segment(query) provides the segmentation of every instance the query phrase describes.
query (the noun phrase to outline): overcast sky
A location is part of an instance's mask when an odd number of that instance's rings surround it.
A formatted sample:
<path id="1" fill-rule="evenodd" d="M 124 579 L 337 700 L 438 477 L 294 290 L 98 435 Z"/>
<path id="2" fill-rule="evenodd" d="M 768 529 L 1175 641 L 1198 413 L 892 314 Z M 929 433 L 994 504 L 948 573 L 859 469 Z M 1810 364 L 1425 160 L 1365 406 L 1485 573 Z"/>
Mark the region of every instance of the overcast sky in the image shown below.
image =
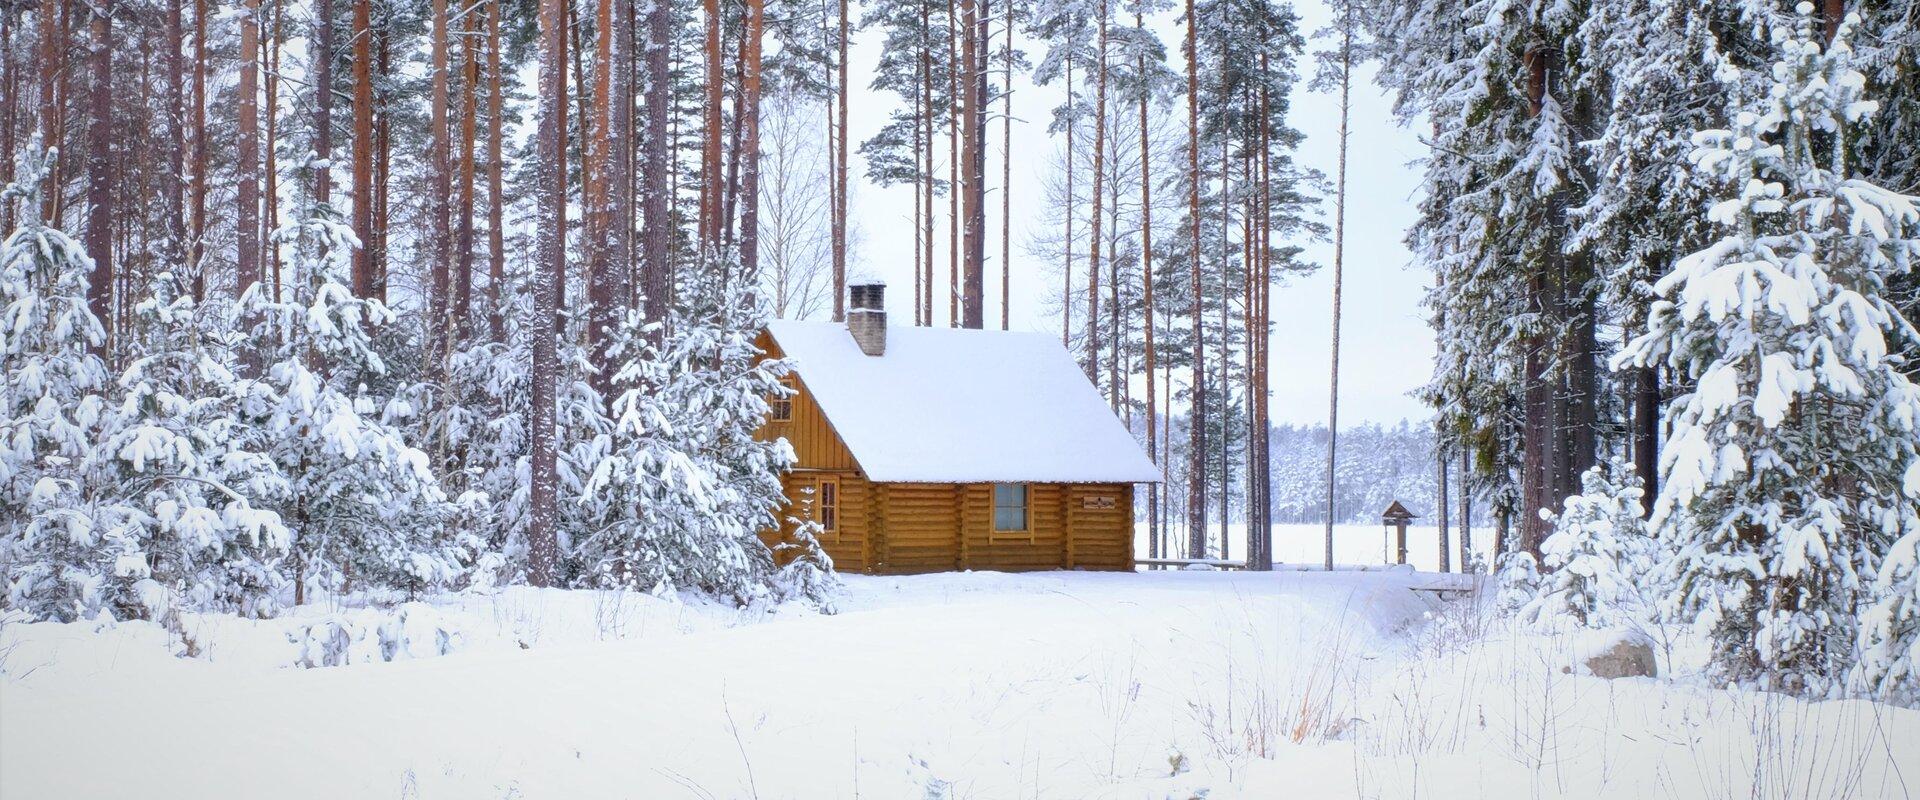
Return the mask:
<path id="1" fill-rule="evenodd" d="M 1370 67 L 1356 80 L 1350 123 L 1349 190 L 1344 288 L 1341 425 L 1426 419 L 1430 413 L 1409 395 L 1430 373 L 1433 344 L 1418 303 L 1430 274 L 1415 268 L 1401 240 L 1414 215 L 1418 173 L 1409 163 L 1425 154 L 1413 132 L 1393 122 L 1389 98 L 1372 83 Z M 1331 242 L 1306 242 L 1308 257 L 1322 268 L 1275 288 L 1271 415 L 1277 424 L 1326 422 L 1332 279 Z M 1016 79 L 1014 102 L 1013 160 L 1012 328 L 1021 330 L 1058 332 L 1059 318 L 1044 313 L 1041 299 L 1058 292 L 1048 267 L 1024 252 L 1041 215 L 1042 181 L 1063 145 L 1045 134 L 1045 119 L 1065 95 L 1060 87 L 1034 87 Z M 860 235 L 854 274 L 879 277 L 906 292 L 890 292 L 889 307 L 909 309 L 913 274 L 912 186 L 882 188 L 862 182 L 852 191 L 851 211 Z M 1291 122 L 1308 136 L 1297 155 L 1302 164 L 1334 176 L 1337 164 L 1338 98 L 1308 91 L 1296 87 Z M 849 104 L 854 143 L 865 140 L 878 130 L 897 101 L 892 95 L 867 91 L 867 78 L 879 55 L 877 30 L 856 38 L 853 59 L 855 92 Z M 989 282 L 987 319 L 998 320 L 998 198 L 989 198 Z M 1320 0 L 1298 0 L 1303 32 L 1318 30 L 1330 16 Z M 999 123 L 994 121 L 989 148 L 989 190 L 997 192 L 1000 170 Z M 1161 27 L 1173 59 L 1179 59 L 1176 37 L 1184 35 L 1168 14 Z M 937 301 L 936 319 L 944 323 L 946 303 Z M 857 182 L 865 169 L 856 156 L 853 166 Z M 938 249 L 944 277 L 945 239 Z M 1328 197 L 1326 221 L 1332 223 L 1332 202 Z M 1028 43 L 1029 57 L 1038 59 L 1037 48 Z M 944 238 L 945 219 L 935 222 Z"/>

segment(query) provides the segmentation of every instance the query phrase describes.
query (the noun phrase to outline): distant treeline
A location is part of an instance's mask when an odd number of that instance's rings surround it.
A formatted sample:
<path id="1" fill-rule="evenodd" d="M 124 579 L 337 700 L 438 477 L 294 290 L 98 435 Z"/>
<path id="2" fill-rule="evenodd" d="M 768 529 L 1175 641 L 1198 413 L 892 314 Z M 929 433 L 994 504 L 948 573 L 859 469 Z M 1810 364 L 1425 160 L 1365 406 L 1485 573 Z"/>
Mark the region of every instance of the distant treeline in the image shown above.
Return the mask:
<path id="1" fill-rule="evenodd" d="M 1337 522 L 1376 522 L 1381 511 L 1395 499 L 1423 518 L 1419 522 L 1433 524 L 1437 503 L 1439 479 L 1432 427 L 1403 421 L 1390 427 L 1372 423 L 1343 430 L 1338 443 L 1334 501 Z M 1326 467 L 1327 429 L 1324 425 L 1308 426 L 1279 425 L 1272 428 L 1269 437 L 1273 468 L 1271 489 L 1274 521 L 1284 523 L 1321 522 L 1326 495 Z M 1459 509 L 1457 463 L 1451 477 L 1451 508 L 1455 516 Z M 1483 509 L 1475 507 L 1476 520 L 1488 520 Z"/>

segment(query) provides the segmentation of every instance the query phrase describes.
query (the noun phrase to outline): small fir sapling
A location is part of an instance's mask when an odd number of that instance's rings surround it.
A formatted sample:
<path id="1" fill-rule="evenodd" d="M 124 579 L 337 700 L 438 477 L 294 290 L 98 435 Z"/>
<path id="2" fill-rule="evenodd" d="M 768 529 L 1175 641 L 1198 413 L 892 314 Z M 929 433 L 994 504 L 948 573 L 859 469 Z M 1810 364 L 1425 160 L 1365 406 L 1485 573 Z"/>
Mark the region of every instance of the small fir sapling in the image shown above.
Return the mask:
<path id="1" fill-rule="evenodd" d="M 1632 627 L 1644 623 L 1647 603 L 1641 582 L 1651 576 L 1656 549 L 1641 516 L 1642 485 L 1631 465 L 1617 459 L 1589 469 L 1582 477 L 1583 492 L 1565 499 L 1562 513 L 1551 517 L 1554 531 L 1541 545 L 1544 573 L 1538 581 L 1539 594 L 1521 610 L 1522 619 L 1548 627 L 1569 623 L 1577 627 L 1596 628 Z"/>
<path id="2" fill-rule="evenodd" d="M 88 481 L 111 502 L 101 504 L 101 519 L 120 533 L 127 573 L 118 582 L 137 578 L 137 585 L 123 588 L 123 593 L 146 598 L 148 615 L 159 617 L 168 608 L 271 617 L 286 580 L 279 570 L 291 536 L 277 513 L 261 506 L 285 501 L 289 485 L 271 459 L 250 447 L 248 428 L 239 419 L 237 378 L 217 356 L 233 345 L 223 340 L 221 320 L 181 292 L 175 276 L 164 272 L 153 279 L 149 297 L 135 308 L 146 334 L 146 352 L 131 360 L 118 382 L 121 395 L 108 417 L 101 443 L 89 463 Z"/>

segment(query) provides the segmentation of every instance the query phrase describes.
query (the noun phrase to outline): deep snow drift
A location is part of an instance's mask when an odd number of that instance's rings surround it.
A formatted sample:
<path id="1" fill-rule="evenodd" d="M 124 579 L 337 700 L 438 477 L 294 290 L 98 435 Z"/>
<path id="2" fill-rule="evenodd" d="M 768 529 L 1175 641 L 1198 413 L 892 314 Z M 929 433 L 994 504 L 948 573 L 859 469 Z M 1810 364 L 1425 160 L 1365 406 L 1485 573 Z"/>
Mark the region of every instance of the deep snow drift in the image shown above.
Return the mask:
<path id="1" fill-rule="evenodd" d="M 1371 572 L 954 574 L 890 578 L 850 576 L 838 616 L 791 608 L 749 611 L 647 596 L 517 589 L 409 606 L 405 625 L 368 609 L 264 623 L 189 619 L 201 659 L 175 658 L 158 626 L 12 625 L 0 632 L 0 797 L 768 798 L 1611 797 L 1905 797 L 1920 757 L 1920 713 L 1857 702 L 1814 704 L 1708 689 L 1685 677 L 1686 643 L 1661 660 L 1682 665 L 1680 679 L 1607 681 L 1562 670 L 1585 644 L 1476 624 L 1470 603 L 1414 589 L 1450 585 L 1458 576 L 1375 570 Z M 352 667 L 287 668 L 301 650 L 287 636 L 328 618 L 356 637 Z M 380 662 L 381 641 L 400 643 L 412 658 Z"/>

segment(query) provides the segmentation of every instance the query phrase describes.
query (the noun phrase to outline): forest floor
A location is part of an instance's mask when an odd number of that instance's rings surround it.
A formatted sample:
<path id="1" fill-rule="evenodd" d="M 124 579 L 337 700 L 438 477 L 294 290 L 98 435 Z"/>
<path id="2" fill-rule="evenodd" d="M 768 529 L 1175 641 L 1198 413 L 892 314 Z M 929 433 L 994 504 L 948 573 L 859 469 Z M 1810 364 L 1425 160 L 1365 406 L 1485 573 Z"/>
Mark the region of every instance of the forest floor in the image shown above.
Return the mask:
<path id="1" fill-rule="evenodd" d="M 7 798 L 1021 798 L 1889 798 L 1920 792 L 1920 713 L 1862 702 L 1810 703 L 1708 688 L 1691 678 L 1606 680 L 1566 671 L 1586 644 L 1485 623 L 1473 600 L 1447 600 L 1415 588 L 1447 585 L 1458 577 L 1392 570 L 1363 572 L 964 573 L 906 577 L 849 576 L 835 615 L 789 606 L 743 610 L 712 602 L 628 594 L 512 589 L 405 605 L 406 617 L 365 609 L 308 609 L 271 623 L 195 616 L 182 624 L 200 657 L 178 658 L 181 643 L 153 624 L 8 624 L 0 633 L 0 791 Z M 317 623 L 347 639 L 351 666 L 296 669 L 299 632 Z M 1690 662 L 1685 643 L 1662 653 L 1663 667 Z"/>

